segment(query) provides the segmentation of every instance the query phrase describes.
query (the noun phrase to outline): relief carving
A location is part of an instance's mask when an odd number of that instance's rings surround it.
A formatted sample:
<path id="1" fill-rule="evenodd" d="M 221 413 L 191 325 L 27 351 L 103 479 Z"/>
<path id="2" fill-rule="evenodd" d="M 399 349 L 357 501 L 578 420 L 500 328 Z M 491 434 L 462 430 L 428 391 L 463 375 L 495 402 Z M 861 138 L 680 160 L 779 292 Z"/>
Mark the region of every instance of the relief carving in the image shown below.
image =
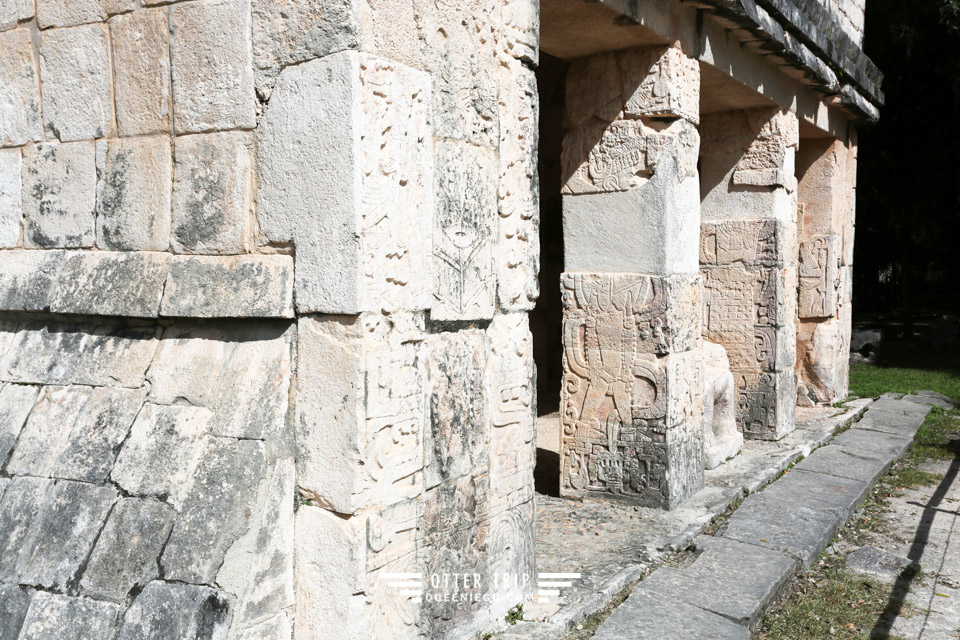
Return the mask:
<path id="1" fill-rule="evenodd" d="M 840 276 L 840 236 L 832 234 L 811 237 L 801 243 L 799 259 L 799 317 L 803 319 L 831 317 L 837 314 Z"/>
<path id="2" fill-rule="evenodd" d="M 684 118 L 695 124 L 699 123 L 700 83 L 699 63 L 694 59 L 687 57 L 678 46 L 651 50 L 633 50 L 622 53 L 620 60 L 622 72 L 623 94 L 626 98 L 625 113 L 630 116 L 646 116 Z"/>

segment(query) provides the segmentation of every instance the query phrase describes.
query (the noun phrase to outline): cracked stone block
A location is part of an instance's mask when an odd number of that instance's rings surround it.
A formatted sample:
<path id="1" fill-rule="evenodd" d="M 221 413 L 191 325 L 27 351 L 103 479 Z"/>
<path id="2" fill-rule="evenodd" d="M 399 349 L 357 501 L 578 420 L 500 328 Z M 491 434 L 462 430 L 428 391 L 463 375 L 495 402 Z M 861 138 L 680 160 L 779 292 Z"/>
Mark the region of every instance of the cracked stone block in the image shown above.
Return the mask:
<path id="1" fill-rule="evenodd" d="M 0 113 L 0 147 L 15 146 L 43 139 L 43 133 L 38 66 L 34 51 L 29 28 L 19 28 L 0 33 L 0 85 L 5 86 L 5 100 L 8 104 Z M 4 2 L 0 11 L 5 11 L 7 7 L 16 7 L 18 2 L 9 3 Z"/>
<path id="2" fill-rule="evenodd" d="M 85 483 L 61 480 L 54 483 L 45 496 L 38 512 L 32 523 L 30 533 L 23 542 L 17 567 L 20 582 L 58 590 L 73 590 L 82 568 L 118 495 L 114 488 L 96 486 Z"/>
<path id="3" fill-rule="evenodd" d="M 750 640 L 750 630 L 724 617 L 678 601 L 667 599 L 657 593 L 639 586 L 630 595 L 597 630 L 593 638 L 597 640 L 613 640 L 630 636 L 640 629 L 644 630 L 644 635 L 653 638 L 675 639 L 688 638 L 710 638 L 714 640 Z"/>
<path id="4" fill-rule="evenodd" d="M 247 440 L 217 439 L 212 442 L 212 450 L 201 460 L 192 483 L 192 488 L 184 503 L 160 561 L 165 578 L 189 583 L 213 583 L 229 547 L 248 531 L 258 487 L 264 475 L 264 446 L 262 442 Z"/>
<path id="5" fill-rule="evenodd" d="M 23 623 L 34 595 L 33 591 L 14 585 L 0 583 L 0 640 L 17 640 Z"/>
<path id="6" fill-rule="evenodd" d="M 23 202 L 24 230 L 24 246 L 31 248 L 84 248 L 93 246 L 95 238 L 96 172 L 96 157 L 95 146 L 91 141 L 63 144 L 38 144 L 25 147 L 23 153 L 23 192 L 28 195 Z"/>
<path id="7" fill-rule="evenodd" d="M 353 52 L 341 52 L 283 70 L 258 130 L 258 219 L 263 236 L 270 242 L 296 244 L 296 308 L 303 312 L 348 313 L 427 309 L 431 305 L 430 265 L 433 204 L 433 158 L 430 125 L 430 78 L 424 73 L 387 60 Z M 496 176 L 492 158 L 489 209 L 491 225 L 496 221 Z"/>
<path id="8" fill-rule="evenodd" d="M 884 475 L 890 466 L 891 460 L 882 454 L 870 454 L 849 450 L 831 443 L 816 450 L 796 465 L 795 470 L 823 473 L 863 482 L 872 486 Z"/>
<path id="9" fill-rule="evenodd" d="M 161 315 L 171 317 L 276 317 L 293 318 L 294 261 L 292 257 L 280 255 L 258 255 L 254 256 L 175 256 L 171 259 L 160 311 Z"/>
<path id="10" fill-rule="evenodd" d="M 51 251 L 15 250 L 0 252 L 0 310 L 9 311 L 43 311 L 48 309 L 50 304 L 50 296 L 61 270 L 65 257 L 63 251 Z"/>
<path id="11" fill-rule="evenodd" d="M 292 4 L 283 0 L 259 0 L 252 5 L 253 35 L 253 59 L 255 80 L 257 92 L 264 98 L 269 97 L 276 78 L 282 68 L 341 51 L 360 47 L 361 13 L 358 3 L 348 0 L 311 0 Z"/>
<path id="12" fill-rule="evenodd" d="M 59 640 L 91 640 L 95 638 L 110 638 L 115 633 L 122 609 L 119 605 L 115 604 L 42 592 L 35 593 L 23 625 L 18 640 L 46 640 L 55 637 Z"/>
<path id="13" fill-rule="evenodd" d="M 184 404 L 211 407 L 216 403 L 215 392 L 224 367 L 234 346 L 227 338 L 225 331 L 211 327 L 177 324 L 165 331 L 155 358 L 147 377 L 151 386 L 150 401 L 159 404 Z"/>
<path id="14" fill-rule="evenodd" d="M 173 219 L 173 247 L 177 253 L 207 254 L 236 254 L 244 251 L 248 220 L 253 207 L 254 191 L 252 141 L 249 133 L 233 131 L 220 133 L 179 137 L 176 142 L 176 163 L 174 169 Z"/>
<path id="15" fill-rule="evenodd" d="M 427 400 L 424 390 L 423 320 L 416 315 L 396 314 L 389 316 L 366 314 L 357 318 L 318 317 L 301 318 L 298 327 L 298 383 L 303 392 L 299 396 L 296 415 L 298 484 L 302 494 L 339 513 L 350 514 L 367 505 L 389 506 L 421 494 L 424 460 L 423 431 L 427 422 Z"/>
<path id="16" fill-rule="evenodd" d="M 111 62 L 108 41 L 108 33 L 106 24 L 91 24 L 82 26 L 43 31 L 40 46 L 40 57 L 42 80 L 44 128 L 62 142 L 108 137 L 114 134 L 114 107 L 111 83 Z M 66 6 L 75 3 L 57 3 Z"/>
<path id="17" fill-rule="evenodd" d="M 158 497 L 167 500 L 179 510 L 190 491 L 195 472 L 209 444 L 208 435 L 212 414 L 209 410 L 197 407 L 181 406 L 163 406 L 148 403 L 144 405 L 133 425 L 128 439 L 118 455 L 111 477 L 122 489 L 134 495 Z"/>
<path id="18" fill-rule="evenodd" d="M 158 560 L 176 517 L 176 512 L 168 505 L 150 499 L 122 498 L 113 509 L 95 546 L 79 584 L 83 593 L 94 597 L 122 602 L 134 588 L 144 586 L 159 575 Z"/>
<path id="19" fill-rule="evenodd" d="M 256 101 L 254 92 L 252 62 L 250 0 L 216 0 L 211 2 L 177 4 L 171 8 L 172 40 L 172 73 L 174 104 L 174 121 L 178 134 L 233 129 L 253 129 L 256 125 Z"/>
<path id="20" fill-rule="evenodd" d="M 0 388 L 0 465 L 7 461 L 35 403 L 39 394 L 39 388 L 34 386 L 7 384 Z"/>
<path id="21" fill-rule="evenodd" d="M 145 391 L 110 387 L 46 387 L 25 426 L 7 468 L 13 473 L 27 475 L 48 476 L 87 482 L 101 483 L 106 481 L 113 466 L 117 451 L 125 439 L 144 399 Z"/>
<path id="22" fill-rule="evenodd" d="M 848 554 L 846 558 L 846 567 L 855 572 L 889 582 L 896 580 L 908 567 L 915 566 L 916 562 L 906 557 L 896 555 L 873 546 L 864 546 Z"/>
<path id="23" fill-rule="evenodd" d="M 16 247 L 20 241 L 23 216 L 22 209 L 21 155 L 19 150 L 0 151 L 0 249 Z"/>
<path id="24" fill-rule="evenodd" d="M 0 502 L 0 581 L 14 583 L 19 582 L 17 563 L 31 530 L 31 526 L 37 513 L 45 502 L 49 488 L 54 484 L 51 480 L 29 477 L 15 477 L 10 480 Z"/>
<path id="25" fill-rule="evenodd" d="M 157 316 L 168 270 L 167 265 L 170 255 L 159 252 L 102 252 L 78 252 L 68 255 L 51 300 L 51 310 L 55 312 L 97 315 L 108 315 L 151 318 Z"/>
<path id="26" fill-rule="evenodd" d="M 233 615 L 233 599 L 228 595 L 207 587 L 179 584 L 171 584 L 155 581 L 148 584 L 125 613 L 118 640 L 153 640 L 157 638 L 189 638 L 197 640 L 222 640 L 226 638 Z"/>
<path id="27" fill-rule="evenodd" d="M 171 100 L 168 8 L 142 10 L 113 18 L 109 21 L 113 58 L 123 63 L 115 65 L 114 82 L 118 129 L 121 136 L 145 135 L 170 132 L 170 119 L 173 106 Z"/>
<path id="28" fill-rule="evenodd" d="M 69 2 L 62 2 L 58 0 L 37 0 L 37 22 L 41 29 L 52 27 L 69 27 L 88 23 L 103 22 L 107 17 L 103 0 L 73 0 Z"/>
<path id="29" fill-rule="evenodd" d="M 24 22 L 30 20 L 34 15 L 34 0 L 9 0 L 0 5 L 0 31 L 5 31 L 14 27 L 20 22 Z"/>
<path id="30" fill-rule="evenodd" d="M 134 11 L 137 7 L 137 0 L 104 0 L 104 6 L 108 15 L 112 16 L 118 14 Z"/>
<path id="31" fill-rule="evenodd" d="M 104 161 L 97 189 L 97 243 L 99 248 L 124 251 L 166 251 L 170 245 L 171 206 L 170 199 L 172 166 L 170 141 L 166 135 L 148 138 L 117 138 L 98 142 L 98 156 L 103 155 Z"/>

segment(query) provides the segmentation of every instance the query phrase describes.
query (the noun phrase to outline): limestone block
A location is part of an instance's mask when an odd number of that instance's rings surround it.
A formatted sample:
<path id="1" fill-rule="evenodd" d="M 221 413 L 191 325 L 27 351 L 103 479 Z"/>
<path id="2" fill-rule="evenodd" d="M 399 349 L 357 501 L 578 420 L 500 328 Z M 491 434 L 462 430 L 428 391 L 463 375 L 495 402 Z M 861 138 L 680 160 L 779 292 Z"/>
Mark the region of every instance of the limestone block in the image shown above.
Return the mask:
<path id="1" fill-rule="evenodd" d="M 734 373 L 737 386 L 737 413 L 738 427 L 746 438 L 770 440 L 778 440 L 795 429 L 796 377 L 792 369 L 775 373 Z"/>
<path id="2" fill-rule="evenodd" d="M 30 20 L 34 14 L 34 4 L 33 0 L 9 0 L 0 5 L 0 31 L 4 31 L 13 28 L 20 22 L 24 22 Z"/>
<path id="3" fill-rule="evenodd" d="M 614 121 L 623 110 L 623 99 L 617 55 L 610 52 L 573 60 L 568 70 L 566 80 L 565 127 L 575 127 L 595 117 L 607 123 Z"/>
<path id="4" fill-rule="evenodd" d="M 487 547 L 487 565 L 486 570 L 490 576 L 506 576 L 499 579 L 502 585 L 490 590 L 494 607 L 498 606 L 506 610 L 517 605 L 509 603 L 521 602 L 531 597 L 534 586 L 533 577 L 537 575 L 535 557 L 535 506 L 533 500 L 529 500 L 494 516 L 490 520 L 489 540 Z M 526 577 L 530 578 L 529 583 L 522 582 Z"/>
<path id="5" fill-rule="evenodd" d="M 23 201 L 24 231 L 24 246 L 34 248 L 84 248 L 92 246 L 95 238 L 96 170 L 96 155 L 94 142 L 79 142 L 67 144 L 40 144 L 25 147 L 23 153 L 23 193 L 28 194 Z"/>
<path id="6" fill-rule="evenodd" d="M 92 638 L 105 638 L 112 637 L 116 630 L 118 619 L 122 611 L 121 605 L 48 593 L 40 591 L 34 595 L 29 611 L 25 618 L 18 638 L 24 640 L 43 640 L 53 637 L 63 640 L 86 640 Z"/>
<path id="7" fill-rule="evenodd" d="M 530 310 L 535 306 L 539 293 L 539 184 L 537 155 L 539 132 L 539 99 L 534 72 L 519 62 L 512 61 L 500 69 L 500 92 L 499 105 L 500 127 L 498 204 L 499 210 L 499 234 L 496 254 L 498 298 L 500 308 L 506 311 Z M 519 6 L 534 5 L 534 11 L 539 11 L 536 3 L 513 1 L 504 10 L 520 11 Z"/>
<path id="8" fill-rule="evenodd" d="M 230 546 L 247 532 L 258 489 L 265 470 L 264 443 L 252 440 L 216 439 L 209 453 L 201 460 L 192 483 L 192 487 L 164 549 L 160 562 L 165 579 L 191 583 L 212 584 Z"/>
<path id="9" fill-rule="evenodd" d="M 496 249 L 496 227 L 498 218 L 496 162 L 492 153 L 482 148 L 441 140 L 436 146 L 437 169 L 436 176 L 436 210 L 433 228 L 433 263 L 434 301 L 430 316 L 437 320 L 475 320 L 493 318 L 495 302 L 494 253 Z"/>
<path id="10" fill-rule="evenodd" d="M 782 186 L 791 192 L 796 189 L 797 183 L 795 176 L 795 153 L 799 143 L 799 127 L 796 115 L 789 111 L 759 109 L 748 112 L 749 127 L 756 135 L 746 152 L 737 164 L 733 176 L 733 183 L 737 185 L 760 186 Z"/>
<path id="11" fill-rule="evenodd" d="M 700 237 L 700 263 L 704 266 L 724 266 L 741 265 L 747 267 L 781 267 L 794 260 L 794 256 L 798 250 L 795 241 L 795 234 L 784 222 L 774 219 L 727 219 L 729 220 L 702 221 Z"/>
<path id="12" fill-rule="evenodd" d="M 72 581 L 83 566 L 117 497 L 117 491 L 111 487 L 102 487 L 80 482 L 61 480 L 53 484 L 43 499 L 42 505 L 32 523 L 29 535 L 24 539 L 17 567 L 20 583 L 64 591 L 72 587 Z"/>
<path id="13" fill-rule="evenodd" d="M 495 149 L 499 138 L 497 117 L 498 67 L 497 51 L 501 28 L 501 0 L 466 0 L 453 7 L 444 0 L 416 0 L 415 7 L 424 62 L 433 80 L 433 111 L 435 135 L 439 138 L 451 139 Z"/>
<path id="14" fill-rule="evenodd" d="M 232 132 L 178 137 L 176 143 L 176 161 L 174 173 L 173 220 L 173 244 L 175 252 L 203 254 L 231 254 L 242 253 L 247 239 L 247 222 L 253 207 L 253 162 L 250 133 Z"/>
<path id="15" fill-rule="evenodd" d="M 52 312 L 139 317 L 157 317 L 164 283 L 167 273 L 168 254 L 155 252 L 73 252 L 68 254 L 50 304 Z"/>
<path id="16" fill-rule="evenodd" d="M 74 0 L 70 2 L 61 2 L 57 0 L 37 0 L 37 21 L 40 28 L 45 29 L 52 27 L 69 27 L 84 24 L 104 21 L 107 17 L 103 0 Z"/>
<path id="17" fill-rule="evenodd" d="M 172 40 L 171 61 L 174 107 L 174 122 L 178 134 L 233 129 L 253 129 L 256 125 L 256 102 L 253 83 L 250 0 L 217 0 L 209 2 L 176 4 L 171 10 Z"/>
<path id="18" fill-rule="evenodd" d="M 828 234 L 814 236 L 806 239 L 800 244 L 799 265 L 800 286 L 798 295 L 799 317 L 803 319 L 831 317 L 837 314 L 840 283 L 841 240 L 839 235 Z"/>
<path id="19" fill-rule="evenodd" d="M 7 384 L 0 388 L 0 458 L 6 461 L 17 440 L 24 424 L 37 399 L 39 388 L 35 386 Z"/>
<path id="20" fill-rule="evenodd" d="M 360 3 L 350 0 L 308 0 L 303 2 L 291 3 L 281 0 L 252 0 L 253 55 L 254 75 L 257 92 L 264 98 L 269 97 L 275 81 L 282 68 L 325 56 L 340 51 L 359 48 L 361 27 Z M 399 15 L 393 19 L 402 19 Z"/>
<path id="21" fill-rule="evenodd" d="M 129 437 L 120 451 L 110 478 L 124 490 L 136 496 L 163 497 L 176 508 L 180 509 L 190 491 L 194 474 L 209 443 L 208 435 L 212 414 L 209 410 L 197 407 L 156 405 L 148 403 L 144 405 L 133 426 Z"/>
<path id="22" fill-rule="evenodd" d="M 75 386 L 61 387 L 47 386 L 43 391 L 23 429 L 8 465 L 9 472 L 18 475 L 62 478 L 94 483 L 105 482 L 112 468 L 117 450 L 124 441 L 145 397 L 143 391 L 106 387 L 91 388 Z"/>
<path id="23" fill-rule="evenodd" d="M 282 638 L 293 637 L 293 627 L 288 613 L 281 613 L 276 616 L 261 622 L 252 625 L 237 635 L 238 640 L 261 640 L 267 638 Z"/>
<path id="24" fill-rule="evenodd" d="M 116 138 L 98 142 L 98 156 L 105 158 L 97 188 L 97 243 L 100 248 L 124 251 L 166 251 L 170 245 L 170 200 L 172 163 L 170 142 L 167 136 L 143 138 Z"/>
<path id="25" fill-rule="evenodd" d="M 17 250 L 0 252 L 0 310 L 11 311 L 42 311 L 48 309 L 51 292 L 55 285 L 64 261 L 64 252 L 56 250 L 52 251 L 38 251 Z"/>
<path id="26" fill-rule="evenodd" d="M 53 486 L 53 481 L 30 477 L 13 477 L 4 491 L 3 499 L 0 503 L 0 554 L 0 580 L 9 583 L 19 583 L 17 564 L 26 542 L 32 531 L 32 525 L 37 513 L 46 502 L 49 489 Z"/>
<path id="27" fill-rule="evenodd" d="M 302 312 L 355 313 L 366 311 L 421 310 L 430 306 L 430 265 L 433 204 L 433 158 L 429 122 L 430 89 L 427 74 L 363 54 L 343 52 L 283 70 L 258 131 L 258 216 L 262 235 L 270 242 L 293 242 L 297 245 L 296 285 L 297 309 Z"/>
<path id="28" fill-rule="evenodd" d="M 703 421 L 704 427 L 703 450 L 704 468 L 708 470 L 715 469 L 727 460 L 737 455 L 743 447 L 743 434 L 737 429 L 736 414 L 736 398 L 734 380 L 724 346 L 704 341 L 703 346 L 704 368 L 704 408 Z"/>
<path id="29" fill-rule="evenodd" d="M 294 285 L 293 260 L 290 256 L 276 255 L 218 257 L 214 256 L 175 256 L 171 259 L 160 311 L 162 316 L 185 317 L 293 317 L 293 289 Z"/>
<path id="30" fill-rule="evenodd" d="M 209 587 L 154 581 L 147 585 L 125 612 L 118 640 L 150 640 L 154 638 L 204 638 L 217 639 L 226 638 L 232 617 L 233 598 Z"/>
<path id="31" fill-rule="evenodd" d="M 846 398 L 849 355 L 849 340 L 844 334 L 844 321 L 840 318 L 831 318 L 813 326 L 808 339 L 798 333 L 798 352 L 802 352 L 803 356 L 798 363 L 797 372 L 800 377 L 798 384 L 800 390 L 798 398 L 805 398 L 813 404 L 831 404 Z"/>
<path id="32" fill-rule="evenodd" d="M 466 330 L 453 333 L 442 333 L 428 336 L 425 343 L 427 380 L 430 388 L 430 423 L 424 434 L 424 447 L 425 453 L 424 470 L 426 487 L 430 488 L 448 479 L 461 477 L 487 465 L 487 448 L 490 437 L 488 419 L 483 395 L 486 347 L 483 332 L 476 330 Z"/>
<path id="33" fill-rule="evenodd" d="M 700 69 L 698 60 L 686 56 L 678 46 L 648 50 L 628 50 L 620 54 L 620 66 L 622 70 L 622 93 L 625 100 L 624 113 L 629 116 L 683 118 L 695 124 L 699 123 L 700 89 Z"/>
<path id="34" fill-rule="evenodd" d="M 113 59 L 123 62 L 115 65 L 114 76 L 118 131 L 121 136 L 145 135 L 170 132 L 171 102 L 168 9 L 143 10 L 113 18 L 109 21 Z"/>
<path id="35" fill-rule="evenodd" d="M 43 139 L 43 134 L 38 67 L 34 52 L 29 29 L 25 27 L 0 33 L 0 85 L 5 87 L 3 103 L 0 107 L 0 147 L 15 146 Z M 6 1 L 0 11 L 9 6 L 17 6 L 17 1 L 10 5 Z"/>
<path id="36" fill-rule="evenodd" d="M 234 347 L 223 330 L 215 327 L 181 323 L 168 328 L 164 333 L 146 380 L 150 383 L 150 401 L 159 404 L 185 404 L 203 407 L 213 407 L 217 401 L 216 392 L 221 375 Z"/>
<path id="37" fill-rule="evenodd" d="M 20 241 L 22 222 L 21 155 L 18 149 L 8 151 L 0 151 L 0 249 L 17 247 Z"/>
<path id="38" fill-rule="evenodd" d="M 122 498 L 115 505 L 94 548 L 80 582 L 82 593 L 95 597 L 116 601 L 123 601 L 134 587 L 143 587 L 158 576 L 158 559 L 172 528 L 176 513 L 171 506 L 150 499 Z"/>
<path id="39" fill-rule="evenodd" d="M 24 620 L 28 612 L 33 596 L 35 592 L 20 587 L 16 585 L 0 584 L 0 637 L 7 638 L 18 638 Z"/>
<path id="40" fill-rule="evenodd" d="M 418 15 L 416 10 L 417 0 L 369 0 L 360 6 L 362 26 L 361 50 L 387 58 L 417 69 L 424 69 L 422 46 L 418 29 Z"/>
<path id="41" fill-rule="evenodd" d="M 423 319 L 403 314 L 389 316 L 365 315 L 358 318 L 302 318 L 299 323 L 297 380 L 301 391 L 296 407 L 298 485 L 301 493 L 339 513 L 350 514 L 367 505 L 387 506 L 421 494 L 424 461 L 423 442 L 426 417 L 422 345 Z"/>
<path id="42" fill-rule="evenodd" d="M 539 58 L 540 6 L 536 0 L 505 0 L 502 10 L 503 30 L 502 45 L 504 51 L 516 59 L 537 65 Z"/>
<path id="43" fill-rule="evenodd" d="M 114 108 L 111 78 L 111 62 L 106 24 L 90 24 L 82 26 L 43 31 L 40 46 L 40 59 L 43 84 L 43 107 L 44 125 L 48 132 L 62 142 L 107 137 L 114 134 Z M 74 3 L 58 3 L 66 6 Z"/>
<path id="44" fill-rule="evenodd" d="M 137 4 L 136 0 L 104 0 L 104 6 L 107 14 L 111 16 L 133 11 L 137 8 Z"/>

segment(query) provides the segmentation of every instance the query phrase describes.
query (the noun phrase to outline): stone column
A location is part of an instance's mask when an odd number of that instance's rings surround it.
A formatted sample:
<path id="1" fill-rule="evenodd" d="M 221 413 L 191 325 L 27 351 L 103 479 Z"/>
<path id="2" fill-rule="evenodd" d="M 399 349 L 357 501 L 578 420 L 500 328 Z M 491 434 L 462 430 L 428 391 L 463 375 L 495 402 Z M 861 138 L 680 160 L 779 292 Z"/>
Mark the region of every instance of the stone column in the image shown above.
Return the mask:
<path id="1" fill-rule="evenodd" d="M 672 508 L 702 487 L 702 397 L 700 345 L 700 281 L 697 262 L 699 215 L 698 149 L 699 65 L 676 47 L 598 55 L 573 62 L 567 77 L 566 132 L 563 149 L 565 270 L 561 284 L 564 299 L 561 476 L 562 496 L 605 496 L 651 507 Z"/>
<path id="2" fill-rule="evenodd" d="M 773 108 L 705 115 L 702 123 L 701 174 L 703 189 L 700 261 L 704 282 L 704 339 L 725 346 L 737 386 L 737 417 L 739 429 L 749 438 L 778 439 L 795 429 L 795 373 L 797 255 L 795 154 L 798 143 L 798 124 L 794 113 Z"/>
<path id="3" fill-rule="evenodd" d="M 798 379 L 798 405 L 833 404 L 846 397 L 848 386 L 851 309 L 850 289 L 853 251 L 855 172 L 855 147 L 834 139 L 812 139 L 802 141 L 798 156 L 799 196 L 800 206 L 798 322 L 796 374 Z"/>

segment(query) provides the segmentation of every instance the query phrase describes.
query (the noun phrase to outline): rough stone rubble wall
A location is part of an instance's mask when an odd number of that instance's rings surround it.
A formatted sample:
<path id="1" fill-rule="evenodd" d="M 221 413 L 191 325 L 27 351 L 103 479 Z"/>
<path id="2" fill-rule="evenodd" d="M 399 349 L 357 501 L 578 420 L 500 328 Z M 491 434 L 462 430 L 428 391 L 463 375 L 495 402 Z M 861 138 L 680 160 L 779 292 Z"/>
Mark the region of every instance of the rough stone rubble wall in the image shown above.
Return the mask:
<path id="1" fill-rule="evenodd" d="M 529 0 L 389 0 L 285 3 L 278 0 L 88 0 L 66 3 L 42 0 L 0 5 L 0 82 L 9 101 L 0 110 L 0 311 L 3 315 L 0 410 L 17 411 L 0 422 L 5 450 L 0 457 L 0 548 L 4 549 L 0 603 L 26 617 L 4 616 L 4 637 L 45 638 L 68 628 L 80 637 L 141 637 L 152 623 L 169 625 L 166 637 L 436 638 L 470 633 L 525 598 L 530 586 L 494 589 L 496 574 L 533 575 L 534 374 L 527 315 L 537 298 L 537 5 Z M 378 578 L 385 572 L 479 573 L 493 600 L 417 604 Z M 24 540 L 58 541 L 35 549 Z"/>

